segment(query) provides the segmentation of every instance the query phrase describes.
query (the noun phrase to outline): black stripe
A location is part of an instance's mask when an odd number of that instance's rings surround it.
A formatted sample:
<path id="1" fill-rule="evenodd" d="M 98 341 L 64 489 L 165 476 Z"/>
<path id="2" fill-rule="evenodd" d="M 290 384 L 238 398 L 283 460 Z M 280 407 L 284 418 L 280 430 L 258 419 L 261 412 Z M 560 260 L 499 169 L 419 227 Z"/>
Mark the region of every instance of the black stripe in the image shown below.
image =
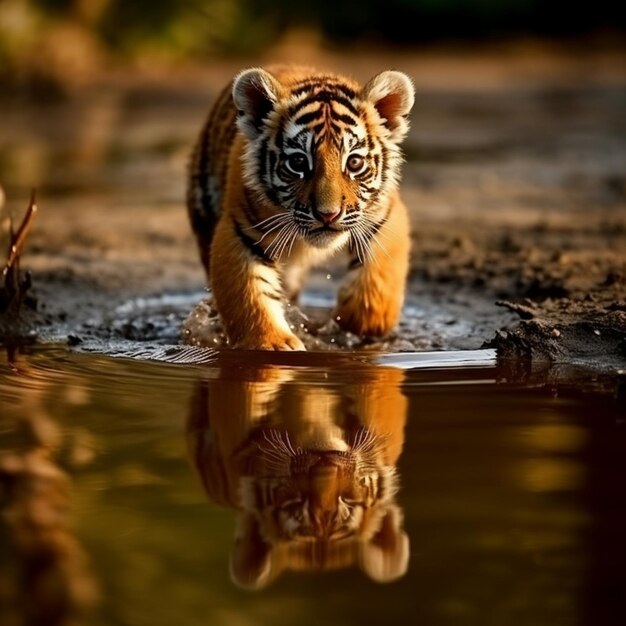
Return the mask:
<path id="1" fill-rule="evenodd" d="M 284 298 L 282 294 L 278 294 L 274 292 L 263 291 L 262 294 L 264 296 L 275 301 L 282 302 L 283 302 Z"/>
<path id="2" fill-rule="evenodd" d="M 332 86 L 342 92 L 346 97 L 350 99 L 354 99 L 357 95 L 355 91 L 344 84 L 334 83 Z"/>
<path id="3" fill-rule="evenodd" d="M 340 95 L 327 91 L 321 91 L 306 97 L 289 109 L 288 116 L 291 117 L 310 104 L 315 102 L 322 103 L 327 103 L 336 102 L 342 105 L 355 115 L 358 116 L 358 112 L 356 108 L 349 99 Z"/>
<path id="4" fill-rule="evenodd" d="M 267 161 L 268 139 L 264 138 L 259 149 L 258 157 L 259 171 L 259 177 L 262 181 L 266 179 L 267 167 Z"/>
<path id="5" fill-rule="evenodd" d="M 294 207 L 294 213 L 302 215 L 308 218 L 309 214 L 309 210 L 307 205 L 297 202 Z M 316 206 L 315 201 L 314 194 L 311 194 L 309 200 L 312 206 Z"/>
<path id="6" fill-rule="evenodd" d="M 387 180 L 388 176 L 387 177 L 386 167 L 388 151 L 383 144 L 381 147 L 381 155 L 380 170 L 376 170 L 381 172 L 381 186 L 384 186 Z"/>
<path id="7" fill-rule="evenodd" d="M 278 157 L 272 148 L 269 153 L 269 175 L 266 180 L 262 181 L 267 191 L 267 195 L 274 204 L 278 204 L 279 200 L 277 194 L 278 191 L 282 191 L 281 185 L 274 185 L 274 175 L 278 172 L 276 172 L 278 161 Z"/>
<path id="8" fill-rule="evenodd" d="M 211 215 L 206 215 L 198 210 L 190 211 L 190 219 L 193 231 L 205 241 L 209 244 L 211 242 L 217 221 L 216 217 Z"/>
<path id="9" fill-rule="evenodd" d="M 359 139 L 358 135 L 349 128 L 344 128 L 344 133 L 351 136 L 352 136 L 358 143 Z M 356 149 L 357 147 L 361 147 L 363 146 L 355 145 L 353 149 Z"/>
<path id="10" fill-rule="evenodd" d="M 324 131 L 316 137 L 314 146 L 317 149 L 322 145 L 327 135 L 328 134 Z"/>
<path id="11" fill-rule="evenodd" d="M 256 280 L 257 280 L 266 284 L 269 286 L 273 286 L 272 283 L 263 277 L 261 276 L 255 276 Z"/>
<path id="12" fill-rule="evenodd" d="M 298 96 L 308 91 L 311 91 L 318 88 L 334 89 L 341 92 L 346 98 L 354 99 L 357 95 L 355 91 L 344 84 L 336 82 L 325 80 L 322 78 L 311 78 L 299 83 L 297 87 L 291 91 L 291 96 Z"/>
<path id="13" fill-rule="evenodd" d="M 378 497 L 380 499 L 384 498 L 385 494 L 384 483 L 380 474 L 377 474 L 376 479 L 376 487 L 375 492 L 376 493 L 372 494 L 373 499 L 374 497 Z"/>
<path id="14" fill-rule="evenodd" d="M 354 105 L 348 98 L 342 97 L 338 97 L 332 94 L 329 94 L 329 99 L 338 103 L 342 105 L 350 111 L 354 115 L 358 117 L 359 113 L 357 109 Z"/>
<path id="15" fill-rule="evenodd" d="M 276 153 L 272 150 L 269 154 L 269 169 L 272 179 L 275 172 L 277 161 L 278 159 Z"/>
<path id="16" fill-rule="evenodd" d="M 355 257 L 349 262 L 348 269 L 352 270 L 362 266 L 363 265 L 362 261 L 357 258 L 359 257 Z"/>
<path id="17" fill-rule="evenodd" d="M 298 96 L 308 91 L 310 91 L 317 87 L 319 87 L 321 84 L 319 80 L 311 79 L 307 79 L 294 89 L 292 89 L 291 94 L 293 96 Z"/>
<path id="18" fill-rule="evenodd" d="M 266 187 L 265 190 L 266 194 L 268 198 L 274 205 L 278 205 L 280 204 L 280 200 L 275 189 L 272 187 Z"/>
<path id="19" fill-rule="evenodd" d="M 311 129 L 315 135 L 317 135 L 324 129 L 325 125 L 325 123 L 323 122 L 321 123 L 316 125 L 311 128 Z"/>
<path id="20" fill-rule="evenodd" d="M 200 151 L 196 173 L 197 183 L 201 191 L 200 196 L 200 210 L 207 216 L 214 214 L 208 188 L 209 186 L 209 145 L 208 137 L 210 129 L 208 123 L 203 130 L 201 137 Z"/>
<path id="21" fill-rule="evenodd" d="M 235 228 L 235 232 L 240 240 L 247 249 L 264 264 L 268 266 L 274 266 L 275 264 L 271 257 L 267 255 L 264 248 L 243 232 L 243 230 L 237 221 L 233 216 L 232 220 Z"/>
<path id="22" fill-rule="evenodd" d="M 380 156 L 379 154 L 375 154 L 374 157 L 374 169 L 377 175 L 380 170 Z"/>
<path id="23" fill-rule="evenodd" d="M 367 241 L 371 240 L 380 230 L 388 220 L 390 215 L 391 210 L 391 206 L 389 206 L 385 215 L 380 221 L 373 225 L 368 232 L 364 235 Z"/>
<path id="24" fill-rule="evenodd" d="M 256 280 L 268 286 L 271 289 L 262 291 L 262 294 L 267 297 L 276 301 L 282 302 L 284 299 L 284 294 L 281 292 L 276 290 L 271 282 L 261 276 L 255 276 Z"/>
<path id="25" fill-rule="evenodd" d="M 345 124 L 353 126 L 357 124 L 357 120 L 351 116 L 346 114 L 340 114 L 336 112 L 331 107 L 331 112 L 330 114 L 332 118 L 337 121 L 343 122 Z"/>
<path id="26" fill-rule="evenodd" d="M 375 189 L 370 197 L 368 201 L 370 205 L 371 205 L 376 203 L 379 196 L 380 196 L 381 192 L 379 189 Z"/>
<path id="27" fill-rule="evenodd" d="M 282 118 L 279 124 L 275 135 L 274 142 L 274 146 L 279 149 L 283 146 L 284 137 L 285 125 L 288 119 Z"/>
<path id="28" fill-rule="evenodd" d="M 322 117 L 323 113 L 322 109 L 315 109 L 317 110 L 302 114 L 294 120 L 295 125 L 300 125 L 307 124 Z"/>
<path id="29" fill-rule="evenodd" d="M 288 138 L 286 144 L 290 147 L 300 149 L 304 149 L 303 141 L 304 141 L 306 137 L 309 133 L 309 128 L 304 128 L 298 132 L 294 137 Z"/>

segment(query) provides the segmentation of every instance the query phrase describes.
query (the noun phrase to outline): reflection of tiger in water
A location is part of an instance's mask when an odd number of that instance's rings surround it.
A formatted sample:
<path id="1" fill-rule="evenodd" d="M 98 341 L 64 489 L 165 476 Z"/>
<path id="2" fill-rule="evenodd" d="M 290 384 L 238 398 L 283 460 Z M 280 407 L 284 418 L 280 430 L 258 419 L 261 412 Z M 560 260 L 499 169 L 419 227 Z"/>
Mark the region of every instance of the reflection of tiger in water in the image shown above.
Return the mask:
<path id="1" fill-rule="evenodd" d="M 231 576 L 240 587 L 261 588 L 286 569 L 331 569 L 357 563 L 375 581 L 388 582 L 404 574 L 408 564 L 408 539 L 402 528 L 402 513 L 395 501 L 398 484 L 396 463 L 402 447 L 406 402 L 398 388 L 402 373 L 391 369 L 354 375 L 354 382 L 334 389 L 286 380 L 287 374 L 276 369 L 265 369 L 253 383 L 223 379 L 200 383 L 192 403 L 188 426 L 190 452 L 211 500 L 240 509 L 231 563 Z"/>
<path id="2" fill-rule="evenodd" d="M 274 67 L 267 71 L 259 68 L 242 71 L 220 95 L 199 138 L 191 162 L 187 201 L 189 216 L 213 292 L 214 302 L 222 317 L 228 337 L 235 346 L 250 349 L 296 350 L 305 348 L 284 319 L 283 300 L 296 297 L 307 270 L 341 248 L 348 247 L 350 255 L 348 280 L 340 290 L 335 316 L 344 329 L 363 335 L 379 336 L 388 333 L 399 319 L 408 267 L 409 235 L 407 212 L 397 190 L 402 159 L 399 145 L 408 131 L 407 117 L 415 100 L 411 81 L 402 72 L 388 71 L 375 76 L 363 87 L 348 78 L 299 67 Z"/>

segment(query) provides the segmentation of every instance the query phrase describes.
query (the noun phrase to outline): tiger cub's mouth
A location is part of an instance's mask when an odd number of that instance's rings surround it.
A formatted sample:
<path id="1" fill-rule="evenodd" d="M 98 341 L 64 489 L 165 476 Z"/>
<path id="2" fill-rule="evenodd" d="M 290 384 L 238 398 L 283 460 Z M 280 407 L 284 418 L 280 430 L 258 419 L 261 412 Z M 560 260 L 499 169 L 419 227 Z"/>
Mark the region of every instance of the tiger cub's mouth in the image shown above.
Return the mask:
<path id="1" fill-rule="evenodd" d="M 346 230 L 343 228 L 337 228 L 330 225 L 323 225 L 323 226 L 310 230 L 308 234 L 311 235 L 316 235 L 322 233 L 333 233 L 338 234 L 343 232 Z"/>
<path id="2" fill-rule="evenodd" d="M 354 468 L 356 461 L 356 457 L 350 451 L 328 450 L 307 450 L 292 458 L 290 464 L 290 470 L 293 475 L 297 474 L 308 475 L 313 472 L 331 468 L 348 470 Z"/>
<path id="3" fill-rule="evenodd" d="M 331 244 L 340 245 L 349 237 L 349 231 L 344 227 L 335 227 L 331 225 L 325 225 L 308 231 L 305 236 L 305 240 L 312 246 L 322 248 Z"/>

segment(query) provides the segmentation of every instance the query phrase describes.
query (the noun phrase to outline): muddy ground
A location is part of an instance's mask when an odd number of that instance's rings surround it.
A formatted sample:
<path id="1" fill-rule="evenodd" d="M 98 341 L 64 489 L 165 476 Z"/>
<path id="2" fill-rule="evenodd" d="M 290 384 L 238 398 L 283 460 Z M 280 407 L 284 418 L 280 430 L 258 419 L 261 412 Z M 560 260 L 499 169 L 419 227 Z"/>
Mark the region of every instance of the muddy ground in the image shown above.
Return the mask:
<path id="1" fill-rule="evenodd" d="M 403 193 L 412 215 L 414 241 L 407 309 L 398 333 L 381 343 L 365 346 L 390 350 L 435 350 L 497 347 L 500 356 L 583 364 L 604 370 L 626 368 L 626 56 L 623 50 L 586 50 L 581 46 L 558 47 L 523 43 L 477 50 L 341 55 L 290 42 L 272 51 L 271 59 L 305 60 L 364 78 L 391 66 L 408 72 L 414 78 L 417 94 L 412 131 L 407 141 Z M 37 94 L 3 91 L 0 102 L 0 181 L 6 196 L 4 213 L 21 214 L 27 206 L 29 187 L 38 186 L 40 209 L 21 264 L 32 272 L 37 309 L 33 329 L 39 336 L 79 344 L 116 341 L 171 343 L 180 341 L 180 324 L 202 295 L 204 281 L 184 211 L 184 173 L 187 156 L 213 95 L 246 61 L 235 61 L 169 72 L 140 70 L 113 72 L 71 98 L 51 101 Z M 327 302 L 342 271 L 338 265 L 323 269 L 312 278 L 312 294 L 305 309 L 321 324 L 327 310 L 314 304 Z M 325 326 L 316 347 L 361 346 Z"/>

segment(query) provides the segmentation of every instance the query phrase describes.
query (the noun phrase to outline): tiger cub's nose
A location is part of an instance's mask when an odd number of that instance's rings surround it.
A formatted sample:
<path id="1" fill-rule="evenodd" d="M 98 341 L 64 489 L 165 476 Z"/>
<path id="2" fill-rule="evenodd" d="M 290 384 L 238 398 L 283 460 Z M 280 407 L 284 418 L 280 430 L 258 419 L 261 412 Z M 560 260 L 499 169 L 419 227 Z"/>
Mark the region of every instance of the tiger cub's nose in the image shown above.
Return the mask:
<path id="1" fill-rule="evenodd" d="M 343 212 L 341 208 L 337 209 L 323 210 L 313 209 L 313 216 L 320 222 L 325 225 L 329 225 L 337 221 L 341 216 Z"/>

